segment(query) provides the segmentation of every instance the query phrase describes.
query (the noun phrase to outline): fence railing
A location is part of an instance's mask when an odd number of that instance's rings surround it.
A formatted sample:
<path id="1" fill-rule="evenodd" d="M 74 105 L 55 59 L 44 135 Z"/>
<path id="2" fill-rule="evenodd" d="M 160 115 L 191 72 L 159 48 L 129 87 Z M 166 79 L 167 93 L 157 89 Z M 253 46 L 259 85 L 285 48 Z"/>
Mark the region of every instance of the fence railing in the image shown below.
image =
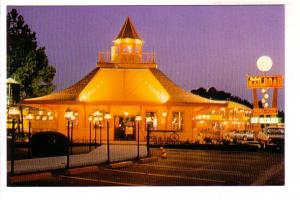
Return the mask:
<path id="1" fill-rule="evenodd" d="M 123 53 L 116 54 L 113 60 L 110 52 L 99 52 L 98 55 L 98 63 L 124 63 L 131 64 L 135 63 L 140 64 L 148 64 L 155 63 L 155 52 L 146 52 L 141 54 Z"/>

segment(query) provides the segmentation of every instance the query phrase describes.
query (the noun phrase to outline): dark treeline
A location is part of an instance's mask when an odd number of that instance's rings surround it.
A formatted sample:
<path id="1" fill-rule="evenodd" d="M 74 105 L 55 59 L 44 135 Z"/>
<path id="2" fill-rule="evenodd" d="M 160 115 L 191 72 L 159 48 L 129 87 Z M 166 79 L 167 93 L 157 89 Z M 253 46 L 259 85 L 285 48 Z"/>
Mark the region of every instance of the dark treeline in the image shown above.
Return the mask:
<path id="1" fill-rule="evenodd" d="M 215 89 L 217 88 L 212 87 L 207 90 L 205 88 L 199 87 L 201 88 L 191 90 L 192 93 L 206 98 L 210 98 L 216 100 L 228 100 L 242 104 L 251 108 L 253 108 L 253 104 L 246 100 L 236 96 L 232 96 L 231 93 L 230 93 L 223 91 L 219 91 Z"/>

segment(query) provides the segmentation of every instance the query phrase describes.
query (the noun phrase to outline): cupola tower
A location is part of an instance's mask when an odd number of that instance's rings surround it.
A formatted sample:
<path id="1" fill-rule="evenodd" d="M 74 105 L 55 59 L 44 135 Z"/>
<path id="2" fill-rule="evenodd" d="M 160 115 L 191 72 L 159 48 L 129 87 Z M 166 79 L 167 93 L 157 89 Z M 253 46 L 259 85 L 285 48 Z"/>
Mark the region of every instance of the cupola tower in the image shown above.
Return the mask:
<path id="1" fill-rule="evenodd" d="M 140 39 L 140 38 L 134 26 L 129 17 L 127 17 L 117 37 L 113 41 L 113 45 L 111 48 L 111 62 L 114 63 L 128 63 L 126 64 L 135 63 L 141 63 L 142 61 L 142 46 L 144 41 Z"/>

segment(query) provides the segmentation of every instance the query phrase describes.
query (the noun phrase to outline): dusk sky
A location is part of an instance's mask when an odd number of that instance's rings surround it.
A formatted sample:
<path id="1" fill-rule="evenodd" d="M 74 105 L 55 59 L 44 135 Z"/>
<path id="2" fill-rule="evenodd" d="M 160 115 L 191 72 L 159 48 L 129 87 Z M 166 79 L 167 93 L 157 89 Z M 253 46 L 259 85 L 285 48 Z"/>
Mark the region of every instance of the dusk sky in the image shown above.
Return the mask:
<path id="1" fill-rule="evenodd" d="M 273 68 L 267 74 L 271 75 L 280 74 L 284 75 L 284 6 L 279 5 L 273 6 L 266 6 L 72 6 L 51 6 L 38 6 L 15 7 L 32 30 L 36 33 L 38 46 L 45 46 L 49 61 L 56 69 L 55 82 L 58 90 L 65 88 L 78 81 L 96 66 L 98 51 L 109 51 L 113 41 L 119 32 L 126 16 L 130 16 L 140 37 L 144 40 L 144 52 L 156 50 L 158 68 L 177 84 L 186 90 L 196 89 L 200 87 L 214 87 L 218 90 L 223 90 L 252 102 L 252 92 L 246 88 L 246 74 L 256 75 L 260 74 L 256 66 L 257 59 L 264 54 L 271 57 L 273 61 Z M 278 94 L 279 110 L 284 109 L 284 89 L 280 89 Z M 10 6 L 7 10 L 8 12 L 14 7 Z"/>

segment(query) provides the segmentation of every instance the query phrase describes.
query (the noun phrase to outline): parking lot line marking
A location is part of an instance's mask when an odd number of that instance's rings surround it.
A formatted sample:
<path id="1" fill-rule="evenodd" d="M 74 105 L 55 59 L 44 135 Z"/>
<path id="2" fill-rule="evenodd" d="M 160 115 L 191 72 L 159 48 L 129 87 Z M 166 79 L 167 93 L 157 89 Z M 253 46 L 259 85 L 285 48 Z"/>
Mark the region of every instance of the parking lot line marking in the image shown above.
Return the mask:
<path id="1" fill-rule="evenodd" d="M 105 168 L 104 170 L 110 171 L 121 172 L 131 174 L 136 174 L 143 175 L 154 176 L 170 178 L 175 178 L 191 180 L 204 181 L 219 183 L 225 183 L 225 181 L 219 180 L 210 179 L 202 178 L 188 177 L 184 176 L 168 175 L 160 174 L 148 173 L 142 172 L 138 172 L 123 170 L 109 169 Z"/>
<path id="2" fill-rule="evenodd" d="M 59 177 L 67 178 L 72 179 L 79 180 L 92 181 L 90 182 L 104 183 L 113 184 L 127 186 L 143 186 L 145 185 L 138 184 L 128 183 L 120 182 L 110 181 L 104 180 L 94 179 L 79 177 L 70 176 L 60 175 Z"/>
<path id="3" fill-rule="evenodd" d="M 197 152 L 191 152 L 191 154 L 187 154 L 187 153 L 171 151 L 168 150 L 166 151 L 169 156 L 173 156 L 173 155 L 177 157 L 188 158 L 201 158 L 206 159 L 215 158 L 216 156 L 216 154 L 194 154 Z M 260 160 L 264 157 L 260 158 L 256 157 L 258 156 L 249 155 L 251 154 L 240 156 L 242 155 L 229 154 L 225 154 L 222 152 L 223 153 L 222 155 L 218 155 L 218 159 L 227 160 L 239 160 L 246 157 L 249 159 L 254 160 Z"/>
<path id="4" fill-rule="evenodd" d="M 169 169 L 173 169 L 178 170 L 178 169 L 182 171 L 210 171 L 222 173 L 234 175 L 247 177 L 251 177 L 253 176 L 252 174 L 246 175 L 248 174 L 238 173 L 238 171 L 224 170 L 215 169 L 207 168 L 195 168 L 179 167 L 172 167 L 167 165 L 163 165 L 147 164 L 139 164 L 142 165 L 152 167 L 157 167 Z"/>
<path id="5" fill-rule="evenodd" d="M 219 165 L 225 164 L 217 160 L 214 161 L 188 161 L 190 163 L 194 163 L 192 164 L 197 163 L 207 165 L 214 164 L 212 165 L 221 164 Z M 181 163 L 185 163 L 186 161 L 186 160 L 175 159 L 169 158 L 164 161 L 176 162 Z M 240 167 L 248 167 L 249 165 L 249 164 L 233 163 L 227 163 L 229 164 Z"/>

